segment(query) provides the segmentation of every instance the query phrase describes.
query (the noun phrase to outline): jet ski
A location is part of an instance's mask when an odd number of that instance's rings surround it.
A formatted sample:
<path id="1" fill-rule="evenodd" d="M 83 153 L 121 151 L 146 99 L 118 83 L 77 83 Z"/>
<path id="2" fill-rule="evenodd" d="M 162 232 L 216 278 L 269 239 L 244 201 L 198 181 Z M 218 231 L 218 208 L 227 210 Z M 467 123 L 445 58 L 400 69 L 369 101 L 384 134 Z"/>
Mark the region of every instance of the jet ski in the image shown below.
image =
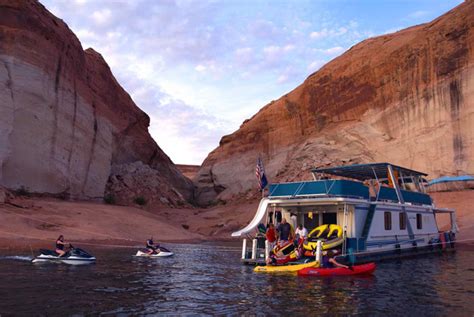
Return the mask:
<path id="1" fill-rule="evenodd" d="M 173 255 L 174 255 L 174 253 L 167 249 L 163 247 L 158 247 L 156 250 L 160 252 L 155 252 L 150 255 L 147 249 L 139 249 L 135 255 L 137 257 L 153 257 L 151 258 L 160 257 L 169 257 Z"/>
<path id="2" fill-rule="evenodd" d="M 88 253 L 82 249 L 73 247 L 74 246 L 70 245 L 70 249 L 64 255 L 60 257 L 58 253 L 54 250 L 40 249 L 40 255 L 35 257 L 32 261 L 33 263 L 50 262 L 63 263 L 75 265 L 82 264 L 86 264 L 95 263 L 96 259 L 94 256 Z"/>

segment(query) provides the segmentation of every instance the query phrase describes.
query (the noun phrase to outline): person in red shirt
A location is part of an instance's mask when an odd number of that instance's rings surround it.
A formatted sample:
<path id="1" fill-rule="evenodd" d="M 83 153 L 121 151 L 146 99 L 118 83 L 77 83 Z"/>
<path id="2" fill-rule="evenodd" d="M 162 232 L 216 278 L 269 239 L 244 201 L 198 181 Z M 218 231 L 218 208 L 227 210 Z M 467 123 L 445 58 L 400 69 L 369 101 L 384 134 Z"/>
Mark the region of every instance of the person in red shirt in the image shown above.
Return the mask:
<path id="1" fill-rule="evenodd" d="M 267 228 L 266 233 L 266 240 L 268 241 L 270 250 L 271 250 L 274 248 L 277 238 L 277 234 L 274 225 L 271 223 L 270 223 Z"/>

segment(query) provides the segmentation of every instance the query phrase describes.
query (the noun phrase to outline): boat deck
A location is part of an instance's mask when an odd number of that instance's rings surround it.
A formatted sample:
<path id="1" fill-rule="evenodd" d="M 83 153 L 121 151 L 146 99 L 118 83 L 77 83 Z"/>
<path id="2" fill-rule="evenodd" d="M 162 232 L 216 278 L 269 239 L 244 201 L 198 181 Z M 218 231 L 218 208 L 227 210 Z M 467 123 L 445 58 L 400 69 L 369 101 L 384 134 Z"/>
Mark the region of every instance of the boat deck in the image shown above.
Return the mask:
<path id="1" fill-rule="evenodd" d="M 360 252 L 359 254 L 351 255 L 347 254 L 336 256 L 337 261 L 343 264 L 362 264 L 370 262 L 374 262 L 397 259 L 414 257 L 419 255 L 436 254 L 440 254 L 446 252 L 455 252 L 455 242 L 447 243 L 444 247 L 431 245 L 427 246 L 408 248 L 408 249 L 365 252 Z M 265 259 L 261 258 L 253 259 L 247 258 L 249 259 L 241 259 L 241 263 L 245 265 L 260 266 L 265 266 L 266 264 Z"/>
<path id="2" fill-rule="evenodd" d="M 265 259 L 241 259 L 241 262 L 246 265 L 250 265 L 259 266 L 266 265 Z"/>

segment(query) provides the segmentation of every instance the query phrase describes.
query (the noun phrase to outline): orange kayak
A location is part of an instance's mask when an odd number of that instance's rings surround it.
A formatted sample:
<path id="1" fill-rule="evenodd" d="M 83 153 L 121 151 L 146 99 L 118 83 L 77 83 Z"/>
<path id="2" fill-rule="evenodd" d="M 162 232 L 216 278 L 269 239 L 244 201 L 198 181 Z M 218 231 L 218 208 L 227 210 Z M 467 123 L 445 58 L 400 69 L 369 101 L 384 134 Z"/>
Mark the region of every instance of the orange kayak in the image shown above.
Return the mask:
<path id="1" fill-rule="evenodd" d="M 329 268 L 323 268 L 311 267 L 302 269 L 297 272 L 299 276 L 346 276 L 351 275 L 372 274 L 376 268 L 376 264 L 372 262 L 367 264 L 357 265 L 353 266 L 349 269 L 341 267 Z"/>

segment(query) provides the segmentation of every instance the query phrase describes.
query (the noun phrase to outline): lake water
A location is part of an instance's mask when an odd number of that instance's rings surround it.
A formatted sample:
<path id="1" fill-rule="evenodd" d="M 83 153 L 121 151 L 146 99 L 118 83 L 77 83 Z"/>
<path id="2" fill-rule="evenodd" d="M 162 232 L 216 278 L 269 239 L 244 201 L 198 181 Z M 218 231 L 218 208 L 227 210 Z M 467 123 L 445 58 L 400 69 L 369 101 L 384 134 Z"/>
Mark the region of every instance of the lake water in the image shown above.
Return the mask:
<path id="1" fill-rule="evenodd" d="M 171 315 L 285 315 L 350 314 L 403 316 L 407 315 L 432 316 L 474 316 L 474 251 L 462 250 L 452 254 L 432 255 L 427 257 L 380 263 L 374 275 L 366 277 L 343 277 L 323 278 L 299 277 L 295 275 L 267 275 L 253 273 L 252 268 L 239 264 L 240 250 L 236 245 L 200 245 L 166 244 L 175 253 L 174 257 L 153 259 L 132 257 L 135 249 L 93 249 L 84 247 L 98 258 L 96 265 L 74 266 L 63 264 L 31 264 L 31 256 L 7 254 L 0 255 L 0 315 L 135 315 L 148 314 Z"/>

